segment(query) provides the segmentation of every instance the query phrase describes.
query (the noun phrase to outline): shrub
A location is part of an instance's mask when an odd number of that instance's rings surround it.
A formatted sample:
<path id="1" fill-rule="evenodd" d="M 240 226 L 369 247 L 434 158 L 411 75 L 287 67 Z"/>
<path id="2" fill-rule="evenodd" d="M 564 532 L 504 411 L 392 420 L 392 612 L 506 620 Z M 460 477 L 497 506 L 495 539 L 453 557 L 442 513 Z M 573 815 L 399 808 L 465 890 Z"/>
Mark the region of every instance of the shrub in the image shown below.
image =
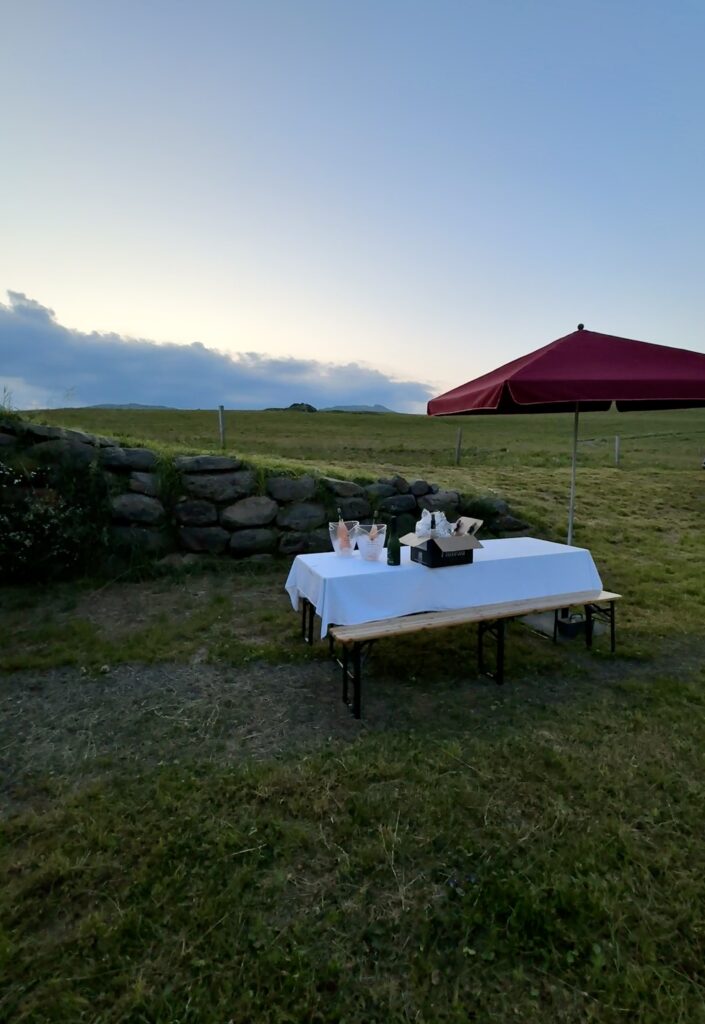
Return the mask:
<path id="1" fill-rule="evenodd" d="M 106 551 L 108 535 L 108 521 L 105 484 L 101 476 L 94 472 L 71 473 L 65 470 L 57 480 L 56 471 L 14 469 L 0 462 L 0 579 L 4 582 L 36 582 L 76 575 L 87 568 L 100 563 Z"/>

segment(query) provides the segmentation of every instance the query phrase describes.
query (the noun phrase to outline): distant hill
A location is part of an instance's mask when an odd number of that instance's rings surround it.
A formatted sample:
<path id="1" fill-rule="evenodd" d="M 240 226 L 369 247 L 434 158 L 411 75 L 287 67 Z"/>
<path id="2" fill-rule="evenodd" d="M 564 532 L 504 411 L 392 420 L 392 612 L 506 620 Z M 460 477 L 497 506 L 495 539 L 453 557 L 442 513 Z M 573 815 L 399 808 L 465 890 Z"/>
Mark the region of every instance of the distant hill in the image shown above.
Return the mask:
<path id="1" fill-rule="evenodd" d="M 273 407 L 265 408 L 263 411 L 271 412 L 276 411 L 276 412 L 283 411 L 295 411 L 299 412 L 314 413 L 318 411 L 315 406 L 308 403 L 299 402 L 297 403 L 293 403 L 288 407 Z"/>
<path id="2" fill-rule="evenodd" d="M 105 404 L 98 404 L 89 406 L 86 408 L 115 410 L 126 409 L 160 410 L 171 411 L 175 411 L 174 407 L 170 407 L 161 405 L 147 405 L 136 403 L 114 404 L 107 403 Z"/>
<path id="3" fill-rule="evenodd" d="M 340 405 L 319 410 L 325 412 L 336 412 L 385 413 L 393 413 L 394 411 L 380 404 L 370 405 Z"/>
<path id="4" fill-rule="evenodd" d="M 148 405 L 137 403 L 103 403 L 88 406 L 85 408 L 109 410 L 151 410 L 178 411 L 173 407 L 158 405 Z M 387 414 L 394 413 L 394 411 L 380 404 L 373 405 L 340 405 L 321 409 L 322 412 L 372 413 Z M 285 408 L 279 407 L 267 408 L 263 411 L 297 411 L 310 413 L 318 411 L 315 406 L 308 403 L 296 402 Z"/>

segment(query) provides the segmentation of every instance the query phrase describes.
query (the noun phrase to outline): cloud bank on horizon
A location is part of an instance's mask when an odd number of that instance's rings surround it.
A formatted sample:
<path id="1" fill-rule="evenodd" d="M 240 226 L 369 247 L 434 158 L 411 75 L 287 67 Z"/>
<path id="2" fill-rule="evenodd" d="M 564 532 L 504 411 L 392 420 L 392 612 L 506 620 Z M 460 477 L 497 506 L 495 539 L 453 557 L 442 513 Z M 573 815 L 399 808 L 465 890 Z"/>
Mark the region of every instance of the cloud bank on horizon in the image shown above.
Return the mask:
<path id="1" fill-rule="evenodd" d="M 354 362 L 342 365 L 294 358 L 277 358 L 251 351 L 228 355 L 197 342 L 190 344 L 163 343 L 95 332 L 85 333 L 59 325 L 53 310 L 20 292 L 8 291 L 8 304 L 0 303 L 0 392 L 6 388 L 17 408 L 44 408 L 112 403 L 174 406 L 178 408 L 214 408 L 221 404 L 229 408 L 254 409 L 304 402 L 317 406 L 381 404 L 403 412 L 422 412 L 433 391 L 427 384 L 395 379 L 378 370 Z"/>

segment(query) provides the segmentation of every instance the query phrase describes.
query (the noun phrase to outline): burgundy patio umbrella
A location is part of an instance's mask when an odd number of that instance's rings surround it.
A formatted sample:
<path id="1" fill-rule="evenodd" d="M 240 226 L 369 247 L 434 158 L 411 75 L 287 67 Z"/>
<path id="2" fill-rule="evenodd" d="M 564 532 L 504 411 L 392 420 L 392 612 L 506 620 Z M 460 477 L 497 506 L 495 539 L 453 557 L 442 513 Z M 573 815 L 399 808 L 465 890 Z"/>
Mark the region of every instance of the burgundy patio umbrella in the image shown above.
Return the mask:
<path id="1" fill-rule="evenodd" d="M 614 401 L 619 411 L 631 411 L 705 406 L 705 354 L 588 331 L 581 323 L 576 331 L 431 400 L 427 410 L 429 415 L 506 414 L 560 412 L 574 412 L 573 449 L 568 531 L 568 543 L 572 543 L 575 495 L 578 426 L 579 411 L 607 411 Z"/>

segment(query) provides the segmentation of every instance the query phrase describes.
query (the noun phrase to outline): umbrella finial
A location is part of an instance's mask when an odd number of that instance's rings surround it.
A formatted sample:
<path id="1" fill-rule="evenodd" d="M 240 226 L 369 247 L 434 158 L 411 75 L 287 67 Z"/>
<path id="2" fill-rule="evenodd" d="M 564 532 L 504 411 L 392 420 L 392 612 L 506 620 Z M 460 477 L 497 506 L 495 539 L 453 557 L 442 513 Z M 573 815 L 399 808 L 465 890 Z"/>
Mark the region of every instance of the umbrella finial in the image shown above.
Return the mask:
<path id="1" fill-rule="evenodd" d="M 577 326 L 577 330 L 580 331 L 584 330 L 584 324 L 580 323 Z"/>

